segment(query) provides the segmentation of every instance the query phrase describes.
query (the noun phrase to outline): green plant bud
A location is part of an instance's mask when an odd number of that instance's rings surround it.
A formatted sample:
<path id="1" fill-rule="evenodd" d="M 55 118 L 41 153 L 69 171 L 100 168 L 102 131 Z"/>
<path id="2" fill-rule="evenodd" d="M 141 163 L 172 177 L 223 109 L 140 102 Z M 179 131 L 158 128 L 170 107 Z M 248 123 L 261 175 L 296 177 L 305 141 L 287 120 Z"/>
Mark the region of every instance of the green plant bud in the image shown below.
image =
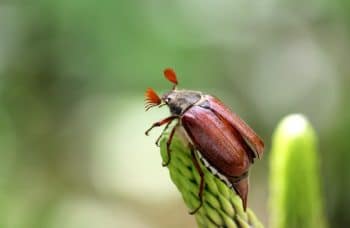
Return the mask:
<path id="1" fill-rule="evenodd" d="M 294 114 L 284 118 L 278 125 L 273 136 L 272 149 L 270 160 L 270 195 L 269 199 L 270 219 L 270 227 L 275 228 L 320 228 L 325 227 L 320 189 L 319 164 L 319 155 L 316 147 L 317 141 L 316 134 L 310 123 L 303 115 L 298 114 Z"/>

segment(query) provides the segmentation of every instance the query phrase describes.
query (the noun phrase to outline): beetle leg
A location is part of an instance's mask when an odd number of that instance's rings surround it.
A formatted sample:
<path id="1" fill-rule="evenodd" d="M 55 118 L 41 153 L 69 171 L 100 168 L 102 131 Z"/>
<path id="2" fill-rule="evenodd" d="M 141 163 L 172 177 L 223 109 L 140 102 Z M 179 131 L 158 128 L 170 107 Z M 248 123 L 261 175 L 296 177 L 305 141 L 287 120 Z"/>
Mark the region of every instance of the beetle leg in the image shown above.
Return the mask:
<path id="1" fill-rule="evenodd" d="M 154 123 L 148 130 L 147 129 L 145 133 L 147 136 L 149 132 L 155 127 L 157 127 L 162 126 L 162 125 L 172 121 L 173 120 L 179 117 L 175 116 L 171 116 L 169 117 L 168 117 L 164 119 Z"/>
<path id="2" fill-rule="evenodd" d="M 203 203 L 203 198 L 204 182 L 204 174 L 201 168 L 195 155 L 194 150 L 195 149 L 191 148 L 191 154 L 192 160 L 196 169 L 198 172 L 200 176 L 200 184 L 199 191 L 198 195 L 200 202 L 199 206 L 194 210 L 189 213 L 192 215 L 194 214 L 202 207 Z"/>
<path id="3" fill-rule="evenodd" d="M 164 133 L 168 128 L 171 123 L 171 121 L 167 123 L 167 124 L 160 135 L 157 139 L 155 143 L 157 147 L 158 146 L 159 148 L 159 142 Z"/>
<path id="4" fill-rule="evenodd" d="M 166 143 L 166 147 L 168 159 L 167 162 L 166 162 L 162 164 L 163 167 L 168 166 L 168 165 L 170 162 L 171 157 L 170 154 L 170 146 L 176 129 L 176 125 L 171 131 Z"/>

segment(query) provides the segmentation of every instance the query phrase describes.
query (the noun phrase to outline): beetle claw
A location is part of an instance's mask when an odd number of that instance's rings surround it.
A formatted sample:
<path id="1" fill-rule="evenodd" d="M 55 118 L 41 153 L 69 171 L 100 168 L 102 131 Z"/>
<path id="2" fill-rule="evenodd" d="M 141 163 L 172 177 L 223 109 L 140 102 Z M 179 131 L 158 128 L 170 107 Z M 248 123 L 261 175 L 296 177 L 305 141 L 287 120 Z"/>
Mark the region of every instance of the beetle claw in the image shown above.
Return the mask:
<path id="1" fill-rule="evenodd" d="M 197 211 L 198 213 L 198 210 L 202 207 L 203 203 L 202 199 L 200 202 L 200 205 L 194 210 L 189 212 L 190 215 L 192 215 L 196 213 Z"/>
<path id="2" fill-rule="evenodd" d="M 160 140 L 162 136 L 161 134 L 156 141 L 155 143 L 157 147 L 161 147 L 160 146 L 159 142 L 160 144 Z"/>
<path id="3" fill-rule="evenodd" d="M 150 131 L 152 130 L 152 127 L 150 128 L 145 131 L 145 135 L 148 136 Z"/>
<path id="4" fill-rule="evenodd" d="M 165 162 L 167 163 L 162 163 L 163 168 L 164 167 L 167 167 L 169 164 L 169 162 Z"/>
<path id="5" fill-rule="evenodd" d="M 162 163 L 163 168 L 164 167 L 167 167 L 170 163 L 170 156 L 167 161 L 168 162 Z"/>

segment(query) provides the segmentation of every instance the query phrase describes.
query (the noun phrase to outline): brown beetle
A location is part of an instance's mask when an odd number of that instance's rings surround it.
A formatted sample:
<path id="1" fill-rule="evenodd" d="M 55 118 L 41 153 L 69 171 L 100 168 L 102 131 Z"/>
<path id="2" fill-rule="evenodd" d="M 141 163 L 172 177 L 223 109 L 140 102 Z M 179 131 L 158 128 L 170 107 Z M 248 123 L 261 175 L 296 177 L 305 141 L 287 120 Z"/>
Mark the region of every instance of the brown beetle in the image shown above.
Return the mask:
<path id="1" fill-rule="evenodd" d="M 178 120 L 176 126 L 171 130 L 166 144 L 167 148 L 168 160 L 162 166 L 167 166 L 171 160 L 170 151 L 171 142 L 175 132 L 178 129 L 183 130 L 190 144 L 192 160 L 201 178 L 198 196 L 200 200 L 200 205 L 190 214 L 193 214 L 199 210 L 203 202 L 202 195 L 204 187 L 204 176 L 194 152 L 197 152 L 198 156 L 207 169 L 224 182 L 227 186 L 236 191 L 242 200 L 244 211 L 247 206 L 248 184 L 248 173 L 250 165 L 256 157 L 260 158 L 263 154 L 264 144 L 260 138 L 247 124 L 215 97 L 198 91 L 182 90 L 177 90 L 176 87 L 178 83 L 175 72 L 168 67 L 164 72 L 165 77 L 174 84 L 173 89 L 160 98 L 150 87 L 146 92 L 146 111 L 153 107 L 165 105 L 169 107 L 171 115 L 164 119 L 153 124 L 145 133 L 148 135 L 149 131 L 154 128 L 166 124 L 163 132 L 167 129 L 172 121 Z M 156 142 L 157 146 L 162 135 L 160 135 Z"/>

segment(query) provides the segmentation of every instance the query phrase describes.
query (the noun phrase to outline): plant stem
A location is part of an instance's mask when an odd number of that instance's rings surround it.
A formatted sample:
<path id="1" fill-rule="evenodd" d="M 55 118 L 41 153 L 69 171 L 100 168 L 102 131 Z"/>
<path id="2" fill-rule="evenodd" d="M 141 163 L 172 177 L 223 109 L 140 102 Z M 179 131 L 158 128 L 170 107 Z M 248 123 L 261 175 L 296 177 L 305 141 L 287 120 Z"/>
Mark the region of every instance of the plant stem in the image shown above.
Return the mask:
<path id="1" fill-rule="evenodd" d="M 219 179 L 209 172 L 200 162 L 200 166 L 204 173 L 205 182 L 205 186 L 203 194 L 203 206 L 196 212 L 195 217 L 199 227 L 240 227 L 244 228 L 253 227 L 264 227 L 249 208 L 245 213 L 242 206 L 242 202 L 239 196 L 229 188 Z M 191 159 L 191 153 L 187 141 L 183 139 L 182 135 L 177 131 L 173 139 L 171 146 L 171 160 L 168 166 L 170 177 L 182 195 L 183 199 L 189 210 L 192 211 L 198 207 L 200 203 L 198 195 L 200 181 L 200 177 Z M 166 148 L 166 142 L 169 132 L 165 132 L 161 141 L 161 154 L 163 162 L 168 160 Z"/>

